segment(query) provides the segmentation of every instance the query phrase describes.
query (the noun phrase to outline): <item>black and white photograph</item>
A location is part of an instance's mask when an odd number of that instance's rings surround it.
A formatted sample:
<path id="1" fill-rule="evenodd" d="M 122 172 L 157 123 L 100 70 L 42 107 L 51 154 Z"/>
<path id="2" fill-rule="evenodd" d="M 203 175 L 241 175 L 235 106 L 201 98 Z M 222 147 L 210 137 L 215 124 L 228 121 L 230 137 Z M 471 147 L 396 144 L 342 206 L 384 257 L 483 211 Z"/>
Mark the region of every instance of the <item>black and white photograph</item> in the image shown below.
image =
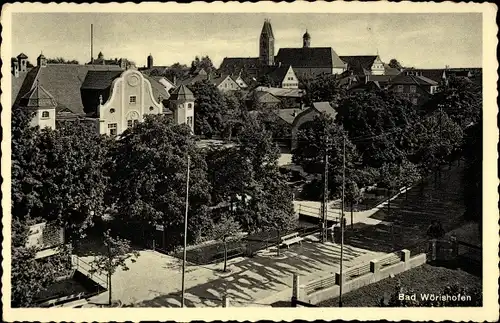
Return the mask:
<path id="1" fill-rule="evenodd" d="M 2 95 L 2 293 L 4 321 L 75 321 L 204 320 L 387 319 L 499 321 L 498 260 L 499 231 L 497 153 L 497 7 L 493 4 L 453 3 L 345 3 L 311 2 L 277 3 L 266 1 L 257 3 L 75 4 L 7 4 L 2 7 Z"/>

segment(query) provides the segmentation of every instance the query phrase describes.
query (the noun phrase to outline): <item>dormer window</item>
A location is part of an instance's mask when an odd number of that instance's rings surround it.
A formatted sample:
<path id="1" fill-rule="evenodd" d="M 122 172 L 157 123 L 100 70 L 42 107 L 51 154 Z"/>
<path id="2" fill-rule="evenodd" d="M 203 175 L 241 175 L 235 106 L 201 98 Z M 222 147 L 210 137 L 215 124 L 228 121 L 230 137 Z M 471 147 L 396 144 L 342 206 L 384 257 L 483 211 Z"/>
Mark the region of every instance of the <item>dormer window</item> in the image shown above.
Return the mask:
<path id="1" fill-rule="evenodd" d="M 43 111 L 42 114 L 42 118 L 49 118 L 50 115 L 48 111 Z"/>

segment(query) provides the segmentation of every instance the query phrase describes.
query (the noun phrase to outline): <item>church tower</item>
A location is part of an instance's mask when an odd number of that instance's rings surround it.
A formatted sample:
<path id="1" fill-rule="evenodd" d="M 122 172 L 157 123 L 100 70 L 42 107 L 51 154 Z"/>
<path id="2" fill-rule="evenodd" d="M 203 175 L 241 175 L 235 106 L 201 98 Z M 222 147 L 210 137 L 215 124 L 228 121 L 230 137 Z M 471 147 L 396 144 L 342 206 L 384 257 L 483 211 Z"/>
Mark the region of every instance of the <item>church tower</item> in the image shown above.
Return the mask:
<path id="1" fill-rule="evenodd" d="M 147 58 L 147 68 L 150 69 L 153 67 L 153 58 L 152 54 L 148 54 L 150 55 Z"/>
<path id="2" fill-rule="evenodd" d="M 259 60 L 261 64 L 268 66 L 274 65 L 274 40 L 275 40 L 271 24 L 269 19 L 266 19 L 263 26 L 260 36 L 259 55 Z"/>
<path id="3" fill-rule="evenodd" d="M 311 37 L 307 30 L 306 30 L 305 34 L 303 36 L 303 48 L 309 48 L 311 43 Z"/>

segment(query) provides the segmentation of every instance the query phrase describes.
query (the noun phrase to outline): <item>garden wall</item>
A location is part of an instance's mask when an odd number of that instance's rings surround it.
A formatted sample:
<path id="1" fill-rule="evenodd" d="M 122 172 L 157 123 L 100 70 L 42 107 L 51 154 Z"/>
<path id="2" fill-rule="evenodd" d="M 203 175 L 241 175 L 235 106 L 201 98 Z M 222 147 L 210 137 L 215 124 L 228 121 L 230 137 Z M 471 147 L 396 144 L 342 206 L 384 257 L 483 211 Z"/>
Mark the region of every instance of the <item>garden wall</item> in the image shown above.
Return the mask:
<path id="1" fill-rule="evenodd" d="M 346 273 L 350 270 L 369 268 L 366 273 L 351 279 L 344 277 L 343 282 L 343 294 L 357 289 L 411 269 L 426 263 L 426 254 L 420 254 L 414 257 L 410 258 L 410 254 L 408 250 L 402 250 L 400 253 L 400 260 L 394 264 L 390 264 L 384 267 L 382 266 L 385 259 L 376 259 L 364 264 L 358 265 L 352 268 L 347 268 Z M 297 293 L 297 299 L 304 302 L 312 304 L 316 304 L 322 301 L 335 298 L 340 295 L 340 283 L 341 277 L 337 272 L 335 279 L 328 277 L 322 279 L 325 283 L 323 288 L 317 291 L 307 293 L 308 287 L 312 284 L 322 284 L 320 280 L 311 282 L 304 286 L 299 286 Z"/>

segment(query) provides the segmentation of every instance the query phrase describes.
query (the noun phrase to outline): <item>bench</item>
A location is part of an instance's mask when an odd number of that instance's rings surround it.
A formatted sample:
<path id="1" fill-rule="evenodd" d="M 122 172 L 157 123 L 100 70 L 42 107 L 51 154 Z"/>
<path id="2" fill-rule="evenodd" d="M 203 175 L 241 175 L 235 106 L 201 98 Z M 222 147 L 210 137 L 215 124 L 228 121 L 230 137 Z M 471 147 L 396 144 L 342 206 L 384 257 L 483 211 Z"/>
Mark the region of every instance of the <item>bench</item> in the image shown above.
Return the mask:
<path id="1" fill-rule="evenodd" d="M 397 254 L 395 252 L 384 257 L 379 259 L 378 262 L 379 262 L 381 267 L 387 266 L 390 265 L 397 263 L 401 261 L 401 257 Z"/>
<path id="2" fill-rule="evenodd" d="M 300 237 L 298 232 L 294 232 L 296 233 L 289 234 L 282 237 L 281 236 L 281 241 L 280 246 L 286 246 L 288 249 L 289 247 L 289 246 L 295 243 L 297 243 L 301 244 L 301 243 L 303 239 L 304 238 Z"/>
<path id="3" fill-rule="evenodd" d="M 370 273 L 370 265 L 369 261 L 364 263 L 350 268 L 346 270 L 345 275 L 345 280 L 349 280 L 353 278 L 357 277 Z"/>

